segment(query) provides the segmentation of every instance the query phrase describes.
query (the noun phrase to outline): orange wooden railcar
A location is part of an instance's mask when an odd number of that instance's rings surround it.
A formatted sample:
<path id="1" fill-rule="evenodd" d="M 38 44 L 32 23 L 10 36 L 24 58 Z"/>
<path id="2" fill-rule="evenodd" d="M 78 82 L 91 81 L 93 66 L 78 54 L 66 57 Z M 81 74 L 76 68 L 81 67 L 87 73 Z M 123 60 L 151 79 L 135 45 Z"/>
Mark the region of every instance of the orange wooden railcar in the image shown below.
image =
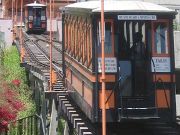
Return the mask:
<path id="1" fill-rule="evenodd" d="M 176 112 L 175 103 L 175 79 L 174 56 L 173 29 L 173 22 L 176 12 L 161 6 L 146 2 L 128 1 L 105 1 L 105 48 L 106 80 L 106 100 L 107 122 L 119 122 L 123 120 L 150 120 L 152 119 L 173 122 L 175 121 Z M 62 18 L 63 22 L 63 70 L 67 87 L 70 92 L 70 96 L 92 122 L 101 122 L 101 94 L 101 58 L 100 11 L 100 2 L 96 1 L 87 1 L 68 5 L 63 10 L 63 14 Z"/>

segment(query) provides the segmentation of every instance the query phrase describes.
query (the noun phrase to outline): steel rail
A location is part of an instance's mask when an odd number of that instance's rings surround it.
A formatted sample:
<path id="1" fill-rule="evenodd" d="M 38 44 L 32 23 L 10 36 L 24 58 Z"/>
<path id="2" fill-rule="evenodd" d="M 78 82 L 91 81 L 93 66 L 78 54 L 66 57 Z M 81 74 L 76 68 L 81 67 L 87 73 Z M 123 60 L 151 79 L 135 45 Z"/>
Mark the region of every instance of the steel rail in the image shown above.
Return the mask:
<path id="1" fill-rule="evenodd" d="M 39 38 L 39 36 L 35 35 L 33 36 L 36 37 L 38 41 L 42 41 L 46 43 L 49 43 L 49 41 L 48 37 L 43 37 L 46 39 Z M 53 48 L 55 49 L 62 54 L 62 49 L 58 48 L 54 43 Z M 57 43 L 61 44 L 63 43 L 55 40 L 52 40 L 52 41 Z M 41 36 L 43 36 L 42 34 Z"/>
<path id="2" fill-rule="evenodd" d="M 30 41 L 27 35 L 25 33 L 25 36 L 24 36 L 28 42 L 29 41 L 32 45 L 33 43 L 37 48 L 38 50 L 39 48 L 39 52 L 49 61 L 50 61 L 48 53 L 35 41 L 37 40 L 33 41 Z M 54 59 L 52 64 L 53 68 L 56 72 L 60 78 L 58 79 L 62 79 L 63 75 L 62 73 L 62 69 L 60 68 L 59 67 L 59 63 Z M 46 64 L 41 62 L 37 59 L 35 54 L 31 51 L 27 44 L 26 43 L 26 48 L 31 55 L 35 60 L 35 61 L 39 63 L 38 65 L 40 65 L 48 67 L 48 70 L 50 68 L 49 63 Z"/>
<path id="3" fill-rule="evenodd" d="M 37 63 L 36 64 L 45 68 L 49 68 L 49 65 L 44 63 L 40 62 L 40 60 L 38 60 L 38 58 L 36 56 L 28 46 L 28 45 L 25 41 L 24 46 L 25 48 L 27 53 L 28 53 L 33 62 Z"/>

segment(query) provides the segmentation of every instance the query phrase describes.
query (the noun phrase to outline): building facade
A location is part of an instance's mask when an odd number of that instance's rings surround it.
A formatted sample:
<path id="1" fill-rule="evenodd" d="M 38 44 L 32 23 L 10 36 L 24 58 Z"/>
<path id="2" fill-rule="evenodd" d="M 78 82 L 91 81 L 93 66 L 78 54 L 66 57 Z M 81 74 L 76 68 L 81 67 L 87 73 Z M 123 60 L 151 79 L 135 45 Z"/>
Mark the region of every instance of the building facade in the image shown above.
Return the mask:
<path id="1" fill-rule="evenodd" d="M 143 1 L 155 3 L 160 5 L 165 6 L 176 11 L 177 11 L 178 14 L 176 16 L 176 23 L 179 24 L 180 24 L 180 0 L 141 0 Z"/>

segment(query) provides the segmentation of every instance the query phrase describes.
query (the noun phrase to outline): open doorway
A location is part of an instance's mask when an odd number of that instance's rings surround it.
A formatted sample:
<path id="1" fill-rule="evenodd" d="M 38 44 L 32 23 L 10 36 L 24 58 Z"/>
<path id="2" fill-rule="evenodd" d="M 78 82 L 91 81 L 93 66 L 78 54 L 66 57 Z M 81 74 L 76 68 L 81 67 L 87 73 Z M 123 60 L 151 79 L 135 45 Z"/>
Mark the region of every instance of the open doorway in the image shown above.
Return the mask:
<path id="1" fill-rule="evenodd" d="M 121 21 L 123 22 L 118 22 L 117 28 L 115 28 L 115 39 L 116 41 L 115 46 L 117 46 L 118 50 L 116 53 L 118 57 L 119 65 L 119 76 L 121 77 L 121 81 L 120 88 L 122 92 L 122 95 L 128 97 L 141 97 L 147 96 L 148 92 L 148 80 L 149 70 L 148 66 L 150 62 L 149 57 L 150 47 L 149 47 L 151 43 L 150 38 L 151 26 L 150 22 L 140 21 Z"/>
<path id="2" fill-rule="evenodd" d="M 41 25 L 41 8 L 34 8 L 33 11 L 33 19 L 34 17 L 33 21 L 33 25 L 36 27 L 40 27 Z"/>

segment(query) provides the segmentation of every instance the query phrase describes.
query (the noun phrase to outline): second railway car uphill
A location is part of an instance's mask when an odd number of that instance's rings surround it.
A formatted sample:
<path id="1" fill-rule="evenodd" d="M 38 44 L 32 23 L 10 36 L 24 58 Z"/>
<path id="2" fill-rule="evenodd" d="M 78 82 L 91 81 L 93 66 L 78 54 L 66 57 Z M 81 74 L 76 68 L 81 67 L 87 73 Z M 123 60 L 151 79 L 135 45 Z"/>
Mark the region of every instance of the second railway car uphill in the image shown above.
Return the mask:
<path id="1" fill-rule="evenodd" d="M 33 3 L 32 3 L 25 5 L 25 21 L 24 19 L 26 31 L 29 33 L 38 33 L 36 32 L 42 33 L 46 31 L 47 24 L 46 11 L 46 5 L 42 4 L 36 3 L 36 1 Z"/>
<path id="2" fill-rule="evenodd" d="M 129 120 L 153 120 L 169 122 L 175 122 L 176 113 L 175 96 L 174 52 L 173 31 L 173 19 L 175 18 L 176 12 L 162 6 L 146 2 L 134 1 L 105 1 L 104 5 L 105 23 L 105 48 L 106 96 L 106 102 L 107 122 L 119 122 Z M 87 1 L 68 5 L 63 10 L 63 14 L 62 18 L 63 24 L 63 70 L 67 87 L 71 91 L 70 96 L 92 122 L 101 122 L 101 112 L 102 104 L 101 100 L 102 96 L 101 85 L 101 28 L 100 17 L 101 8 L 99 1 Z"/>

